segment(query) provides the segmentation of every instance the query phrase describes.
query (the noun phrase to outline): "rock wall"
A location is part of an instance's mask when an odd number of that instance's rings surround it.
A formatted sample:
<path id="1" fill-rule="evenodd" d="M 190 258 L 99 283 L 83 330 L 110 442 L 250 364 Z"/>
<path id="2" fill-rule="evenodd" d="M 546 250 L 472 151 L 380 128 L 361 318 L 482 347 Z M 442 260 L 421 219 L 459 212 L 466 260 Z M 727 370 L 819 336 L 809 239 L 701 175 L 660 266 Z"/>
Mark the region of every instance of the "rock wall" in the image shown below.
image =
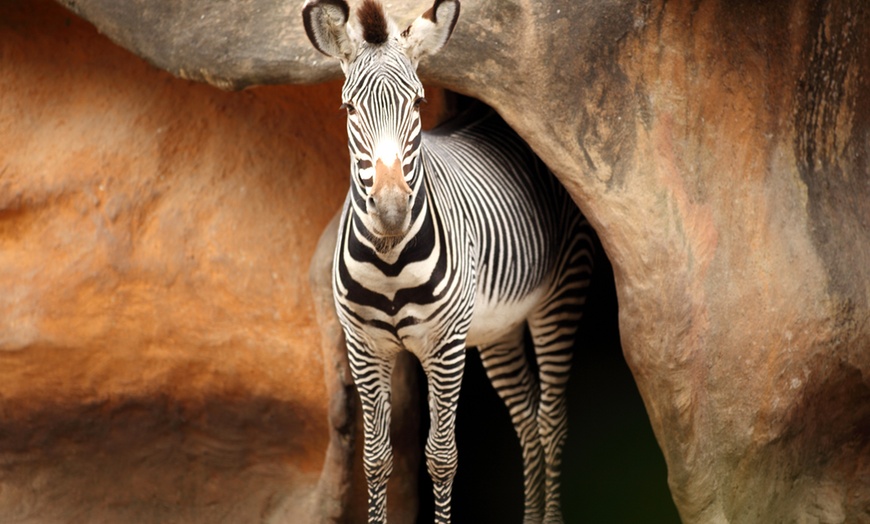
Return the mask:
<path id="1" fill-rule="evenodd" d="M 97 34 L 93 27 L 54 3 L 5 1 L 0 7 L 0 389 L 0 521 L 6 523 L 312 522 L 325 501 L 317 487 L 329 438 L 326 413 L 329 404 L 320 350 L 320 339 L 306 271 L 318 237 L 343 200 L 347 161 L 343 115 L 336 110 L 340 85 L 261 89 L 232 93 L 178 79 L 157 70 Z"/>

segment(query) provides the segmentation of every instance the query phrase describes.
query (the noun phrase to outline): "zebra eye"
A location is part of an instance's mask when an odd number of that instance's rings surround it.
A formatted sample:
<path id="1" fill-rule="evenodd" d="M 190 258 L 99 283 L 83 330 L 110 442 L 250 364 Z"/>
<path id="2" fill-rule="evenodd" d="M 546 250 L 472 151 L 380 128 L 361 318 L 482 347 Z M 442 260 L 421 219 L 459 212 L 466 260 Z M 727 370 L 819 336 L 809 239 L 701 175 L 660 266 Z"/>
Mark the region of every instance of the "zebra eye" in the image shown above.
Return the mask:
<path id="1" fill-rule="evenodd" d="M 429 102 L 424 98 L 423 97 L 419 97 L 415 99 L 413 106 L 415 110 L 419 110 L 421 105 L 421 104 Z"/>
<path id="2" fill-rule="evenodd" d="M 352 105 L 348 103 L 343 103 L 340 107 L 340 109 L 346 109 L 349 116 L 350 115 L 355 115 L 357 111 L 356 112 L 356 108 Z"/>

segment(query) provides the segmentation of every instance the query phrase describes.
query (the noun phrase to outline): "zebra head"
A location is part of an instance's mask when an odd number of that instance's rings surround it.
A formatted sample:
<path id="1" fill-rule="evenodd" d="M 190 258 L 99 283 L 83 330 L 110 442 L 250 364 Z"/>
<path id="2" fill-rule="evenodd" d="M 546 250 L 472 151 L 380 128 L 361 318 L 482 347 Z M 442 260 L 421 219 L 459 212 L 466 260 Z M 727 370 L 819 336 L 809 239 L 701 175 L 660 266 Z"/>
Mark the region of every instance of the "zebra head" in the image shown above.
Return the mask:
<path id="1" fill-rule="evenodd" d="M 459 0 L 435 0 L 435 4 L 401 33 L 386 15 L 382 6 L 374 0 L 364 0 L 357 12 L 357 21 L 350 21 L 350 8 L 345 0 L 308 0 L 303 8 L 303 19 L 306 32 L 314 47 L 323 53 L 339 60 L 346 77 L 342 93 L 343 104 L 348 116 L 347 124 L 352 176 L 351 187 L 354 211 L 365 227 L 377 237 L 400 239 L 406 235 L 412 223 L 411 211 L 422 184 L 419 154 L 421 131 L 419 108 L 424 99 L 423 87 L 416 73 L 417 64 L 422 57 L 439 51 L 450 37 L 459 13 Z"/>

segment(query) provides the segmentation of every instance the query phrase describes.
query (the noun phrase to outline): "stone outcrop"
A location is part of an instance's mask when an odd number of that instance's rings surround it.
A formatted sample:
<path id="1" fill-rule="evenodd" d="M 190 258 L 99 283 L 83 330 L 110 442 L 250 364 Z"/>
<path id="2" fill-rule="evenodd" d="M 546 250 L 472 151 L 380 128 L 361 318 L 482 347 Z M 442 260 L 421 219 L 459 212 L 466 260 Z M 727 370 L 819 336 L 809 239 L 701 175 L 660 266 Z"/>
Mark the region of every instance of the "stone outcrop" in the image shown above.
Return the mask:
<path id="1" fill-rule="evenodd" d="M 667 462 L 672 493 L 684 522 L 861 522 L 870 518 L 870 317 L 870 6 L 857 0 L 775 2 L 640 0 L 505 2 L 466 2 L 454 38 L 441 54 L 420 66 L 423 79 L 479 98 L 496 108 L 553 168 L 597 230 L 614 268 L 623 346 Z M 91 140 L 95 146 L 37 154 L 25 144 L 7 140 L 1 191 L 5 243 L 37 230 L 27 248 L 2 249 L 7 293 L 0 305 L 19 316 L 5 319 L 3 348 L 33 348 L 26 373 L 6 371 L 23 352 L 4 351 L 3 381 L 73 383 L 72 398 L 90 399 L 92 374 L 104 372 L 119 391 L 98 408 L 110 410 L 135 386 L 184 390 L 188 373 L 163 375 L 143 366 L 141 376 L 113 378 L 110 360 L 159 354 L 154 332 L 182 339 L 193 330 L 210 342 L 175 359 L 195 377 L 244 367 L 244 359 L 275 359 L 305 332 L 314 341 L 311 310 L 300 324 L 270 323 L 268 308 L 301 298 L 302 276 L 254 269 L 249 260 L 270 260 L 267 250 L 302 237 L 309 247 L 329 216 L 312 196 L 321 183 L 294 172 L 254 199 L 240 196 L 244 178 L 218 175 L 227 164 L 250 177 L 289 171 L 306 157 L 265 166 L 254 150 L 224 159 L 234 142 L 205 142 L 181 129 L 213 130 L 220 121 L 238 133 L 262 134 L 263 147 L 278 147 L 276 127 L 255 109 L 268 90 L 167 102 L 169 77 L 118 85 L 161 103 L 127 105 L 121 117 L 72 91 L 49 93 L 35 114 L 2 105 L 4 128 L 48 131 L 60 125 Z M 121 45 L 174 74 L 233 89 L 253 84 L 336 80 L 341 73 L 308 48 L 293 1 L 230 2 L 154 0 L 123 5 L 109 0 L 62 1 Z M 65 69 L 70 76 L 123 65 L 72 51 L 72 56 L 45 51 L 44 60 L 3 77 L 5 91 L 43 85 L 39 80 L 71 60 L 82 67 Z M 98 349 L 125 335 L 143 351 L 117 356 L 94 348 L 81 376 L 65 377 L 58 364 L 79 358 L 56 340 L 87 324 L 77 338 Z M 87 173 L 58 167 L 86 160 L 117 164 L 121 173 L 164 173 L 167 179 L 136 185 L 134 176 L 87 184 Z M 69 173 L 63 185 L 46 180 L 40 194 L 16 197 L 14 176 Z M 183 297 L 214 292 L 194 281 L 165 277 L 189 263 L 221 293 L 187 308 Z M 203 364 L 201 353 L 250 335 L 260 353 L 237 352 Z M 209 223 L 208 202 L 239 211 L 234 220 L 249 237 L 233 236 L 229 223 Z M 3 57 L 36 49 L 7 21 Z M 51 273 L 21 259 L 39 251 L 80 273 Z M 73 219 L 88 225 L 91 238 L 64 238 L 51 228 Z M 29 300 L 27 282 L 45 284 L 41 296 L 60 307 L 11 307 Z M 256 317 L 257 330 L 235 332 L 231 304 Z M 82 321 L 99 315 L 109 300 L 129 301 L 119 314 L 96 325 Z M 293 222 L 299 205 L 320 208 L 318 221 Z M 144 144 L 138 155 L 124 156 L 114 144 L 123 139 Z M 113 287 L 123 272 L 136 274 L 136 290 Z M 276 375 L 257 382 L 262 389 L 294 382 Z M 270 294 L 270 272 L 287 281 L 281 293 Z M 293 137 L 301 151 L 316 147 L 317 138 Z M 228 389 L 240 403 L 257 397 L 256 392 Z M 200 175 L 171 176 L 179 161 Z M 157 121 L 186 122 L 174 136 Z M 126 258 L 107 248 L 109 241 L 127 244 Z M 407 19 L 427 2 L 417 1 L 399 15 Z M 103 193 L 152 196 L 134 202 Z M 115 273 L 94 272 L 88 264 L 95 260 Z M 93 82 L 120 82 L 116 77 L 94 74 Z M 189 205 L 187 215 L 168 203 L 176 199 Z M 30 411 L 9 402 L 8 416 Z M 285 246 L 284 257 L 302 253 L 300 246 Z M 243 302 L 240 290 L 264 289 Z M 235 118 L 238 100 L 253 105 Z M 151 252 L 155 270 L 137 258 Z M 165 221 L 192 225 L 162 230 Z M 80 110 L 100 118 L 70 118 Z M 45 213 L 55 201 L 65 212 Z M 286 390 L 288 402 L 306 398 Z M 19 391 L 4 384 L 4 397 Z"/>
<path id="2" fill-rule="evenodd" d="M 335 495 L 318 487 L 329 437 L 321 342 L 306 271 L 320 233 L 343 201 L 347 160 L 343 117 L 336 111 L 340 85 L 259 89 L 234 94 L 179 79 L 155 69 L 97 34 L 92 26 L 54 3 L 22 1 L 0 5 L 0 143 L 0 423 L 0 523 L 308 522 L 326 512 Z"/>

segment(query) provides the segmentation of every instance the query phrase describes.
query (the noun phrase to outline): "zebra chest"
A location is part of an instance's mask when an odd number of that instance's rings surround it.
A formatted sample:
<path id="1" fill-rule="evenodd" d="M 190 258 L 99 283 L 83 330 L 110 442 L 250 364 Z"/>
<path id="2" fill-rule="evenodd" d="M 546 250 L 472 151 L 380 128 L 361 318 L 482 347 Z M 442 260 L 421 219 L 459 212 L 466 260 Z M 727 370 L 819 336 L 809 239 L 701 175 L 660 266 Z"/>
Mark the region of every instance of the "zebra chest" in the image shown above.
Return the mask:
<path id="1" fill-rule="evenodd" d="M 347 297 L 352 301 L 364 306 L 373 306 L 390 315 L 396 315 L 412 300 L 425 300 L 428 296 L 433 294 L 435 285 L 432 281 L 433 269 L 428 261 L 424 261 L 408 264 L 404 266 L 394 274 L 386 274 L 382 269 L 371 263 L 354 261 L 347 264 L 348 272 L 352 280 L 359 283 L 371 296 L 367 299 L 355 300 L 353 296 Z"/>
<path id="2" fill-rule="evenodd" d="M 453 326 L 457 315 L 461 316 L 463 311 L 471 312 L 471 297 L 450 285 L 460 282 L 458 275 L 445 273 L 444 269 L 433 260 L 422 260 L 386 272 L 376 264 L 352 260 L 346 262 L 348 285 L 338 298 L 344 309 L 351 314 L 344 319 L 371 348 L 380 348 L 390 351 L 405 349 L 422 356 L 439 346 L 439 334 L 445 331 L 445 326 Z"/>
<path id="3" fill-rule="evenodd" d="M 424 261 L 408 264 L 392 274 L 387 274 L 374 264 L 354 261 L 347 263 L 347 270 L 353 285 L 347 287 L 346 291 L 340 299 L 348 310 L 371 325 L 382 326 L 391 326 L 394 330 L 404 325 L 411 325 L 420 323 L 432 316 L 432 311 L 438 307 L 438 295 L 441 284 L 441 278 L 431 263 Z"/>

